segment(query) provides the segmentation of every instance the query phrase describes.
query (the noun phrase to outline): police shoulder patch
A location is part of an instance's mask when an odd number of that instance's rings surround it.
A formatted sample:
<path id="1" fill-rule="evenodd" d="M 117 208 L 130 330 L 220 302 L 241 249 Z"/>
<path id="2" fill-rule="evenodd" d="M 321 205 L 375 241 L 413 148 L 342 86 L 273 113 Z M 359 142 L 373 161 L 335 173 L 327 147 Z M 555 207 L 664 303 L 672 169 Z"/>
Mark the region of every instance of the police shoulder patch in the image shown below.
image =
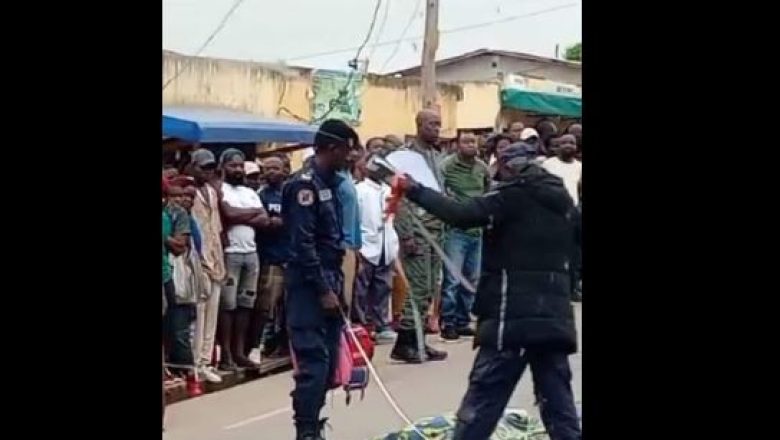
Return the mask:
<path id="1" fill-rule="evenodd" d="M 314 193 L 311 189 L 307 188 L 301 188 L 297 193 L 297 201 L 300 206 L 309 206 L 313 204 L 314 200 Z"/>
<path id="2" fill-rule="evenodd" d="M 319 191 L 319 196 L 320 200 L 324 202 L 332 199 L 332 195 L 331 190 L 326 188 Z"/>

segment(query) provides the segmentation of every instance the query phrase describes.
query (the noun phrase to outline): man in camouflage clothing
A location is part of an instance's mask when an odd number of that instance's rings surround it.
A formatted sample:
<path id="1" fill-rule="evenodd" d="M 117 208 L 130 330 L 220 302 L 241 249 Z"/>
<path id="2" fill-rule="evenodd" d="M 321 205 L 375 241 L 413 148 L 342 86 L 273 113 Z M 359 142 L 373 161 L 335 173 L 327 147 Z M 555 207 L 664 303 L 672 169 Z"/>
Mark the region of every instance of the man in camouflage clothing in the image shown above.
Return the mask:
<path id="1" fill-rule="evenodd" d="M 412 216 L 416 217 L 437 241 L 440 241 L 443 227 L 442 222 L 415 205 L 404 199 L 398 211 L 394 222 L 400 243 L 400 254 L 406 277 L 411 285 L 405 300 L 396 343 L 391 353 L 391 359 L 412 363 L 419 363 L 425 360 L 444 360 L 447 356 L 446 352 L 433 349 L 424 342 L 424 336 L 420 330 L 422 323 L 422 314 L 428 310 L 441 276 L 442 262 L 431 246 L 423 237 Z M 436 149 L 441 123 L 441 116 L 434 110 L 427 109 L 419 112 L 416 117 L 417 134 L 415 139 L 399 149 L 413 151 L 422 155 L 441 187 L 443 180 L 438 166 L 445 153 Z M 420 353 L 420 348 L 424 348 L 424 353 Z"/>

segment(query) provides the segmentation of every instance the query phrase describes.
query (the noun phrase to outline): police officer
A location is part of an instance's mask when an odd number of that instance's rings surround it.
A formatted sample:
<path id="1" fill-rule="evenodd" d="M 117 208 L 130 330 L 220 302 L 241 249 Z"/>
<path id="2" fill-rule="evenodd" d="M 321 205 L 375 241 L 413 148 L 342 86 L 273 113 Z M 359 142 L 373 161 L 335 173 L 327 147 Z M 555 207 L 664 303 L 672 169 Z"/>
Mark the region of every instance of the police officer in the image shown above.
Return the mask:
<path id="1" fill-rule="evenodd" d="M 337 195 L 337 188 L 343 179 L 336 172 L 345 166 L 349 145 L 359 143 L 356 133 L 342 121 L 328 119 L 320 127 L 314 139 L 315 156 L 284 185 L 282 193 L 282 212 L 289 252 L 285 274 L 287 321 L 291 346 L 298 366 L 292 397 L 297 440 L 322 440 L 321 434 L 325 421 L 318 418 L 323 405 L 338 355 L 340 336 L 343 321 L 341 315 L 344 308 L 342 262 L 344 251 L 341 208 Z"/>
<path id="2" fill-rule="evenodd" d="M 581 218 L 561 180 L 536 164 L 536 146 L 516 142 L 499 154 L 499 172 L 502 183 L 491 192 L 463 203 L 458 203 L 410 180 L 406 185 L 407 198 L 447 223 L 460 228 L 485 227 L 484 261 L 473 312 L 479 318 L 475 344 L 479 349 L 470 377 L 469 387 L 458 412 L 454 440 L 487 440 L 495 428 L 515 387 L 526 367 L 530 366 L 542 418 L 551 440 L 581 439 L 581 433 L 570 382 L 572 378 L 567 356 L 578 349 L 573 310 L 571 305 L 570 266 L 579 236 Z"/>

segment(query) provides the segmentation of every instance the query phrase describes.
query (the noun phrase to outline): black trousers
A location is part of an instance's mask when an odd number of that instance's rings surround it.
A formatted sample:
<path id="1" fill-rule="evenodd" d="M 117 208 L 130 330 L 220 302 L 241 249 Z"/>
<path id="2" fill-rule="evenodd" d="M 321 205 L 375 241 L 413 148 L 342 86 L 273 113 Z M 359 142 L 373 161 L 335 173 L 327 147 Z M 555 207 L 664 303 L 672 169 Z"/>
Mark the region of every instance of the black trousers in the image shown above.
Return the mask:
<path id="1" fill-rule="evenodd" d="M 312 433 L 317 432 L 321 409 L 325 404 L 327 392 L 336 367 L 339 351 L 342 322 L 340 318 L 335 318 L 327 321 L 323 327 L 301 328 L 289 328 L 289 335 L 292 348 L 298 364 L 298 372 L 294 375 L 295 387 L 291 394 L 296 426 L 299 434 Z"/>
<path id="2" fill-rule="evenodd" d="M 511 396 L 526 367 L 530 364 L 534 387 L 543 422 L 551 440 L 581 440 L 581 432 L 571 387 L 572 376 L 568 361 L 568 357 L 565 353 L 557 352 L 506 350 L 500 352 L 495 349 L 482 347 L 479 351 L 470 375 L 468 390 L 457 413 L 458 420 L 453 440 L 488 440 L 502 415 Z"/>

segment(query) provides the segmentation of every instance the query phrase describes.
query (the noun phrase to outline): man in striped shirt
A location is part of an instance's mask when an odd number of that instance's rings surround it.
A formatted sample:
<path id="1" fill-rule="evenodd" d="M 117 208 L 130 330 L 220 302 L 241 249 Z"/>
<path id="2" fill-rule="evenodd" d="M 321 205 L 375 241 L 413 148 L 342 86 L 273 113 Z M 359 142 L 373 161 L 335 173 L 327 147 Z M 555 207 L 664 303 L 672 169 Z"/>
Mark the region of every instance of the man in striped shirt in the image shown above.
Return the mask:
<path id="1" fill-rule="evenodd" d="M 471 198 L 481 196 L 489 189 L 490 174 L 488 166 L 478 158 L 477 138 L 472 132 L 462 132 L 458 135 L 456 152 L 442 160 L 440 167 L 444 182 L 444 187 L 446 194 L 460 202 L 466 201 Z M 450 272 L 445 269 L 442 286 L 442 301 L 441 310 L 442 328 L 441 335 L 444 340 L 453 341 L 463 336 L 472 337 L 474 333 L 470 326 L 470 313 L 474 298 L 474 294 L 465 289 Z M 463 274 L 473 285 L 477 285 L 481 265 L 482 231 L 480 227 L 466 230 L 448 227 L 444 235 L 444 250 L 448 256 L 461 270 Z"/>

